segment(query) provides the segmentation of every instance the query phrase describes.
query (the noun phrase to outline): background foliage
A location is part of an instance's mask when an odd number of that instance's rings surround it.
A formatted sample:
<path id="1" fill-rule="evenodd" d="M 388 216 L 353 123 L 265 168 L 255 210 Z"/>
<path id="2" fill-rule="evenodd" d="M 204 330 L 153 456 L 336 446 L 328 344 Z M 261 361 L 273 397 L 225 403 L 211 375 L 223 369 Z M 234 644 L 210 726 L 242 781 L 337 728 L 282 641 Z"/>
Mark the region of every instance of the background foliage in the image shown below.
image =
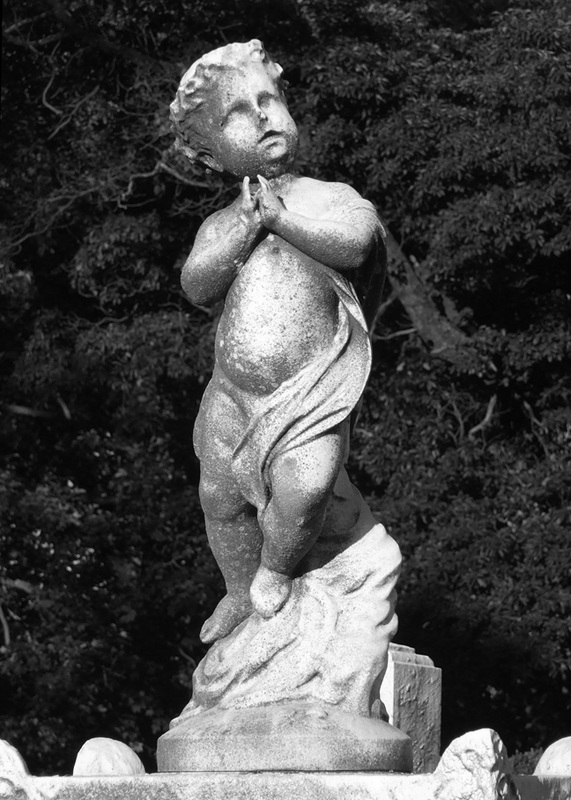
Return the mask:
<path id="1" fill-rule="evenodd" d="M 303 146 L 299 166 L 307 175 L 349 182 L 376 203 L 392 234 L 389 283 L 375 333 L 375 365 L 353 451 L 351 473 L 404 551 L 398 640 L 430 655 L 444 670 L 443 741 L 480 726 L 496 727 L 511 752 L 543 747 L 568 731 L 571 649 L 570 175 L 571 13 L 566 0 L 402 0 L 398 3 L 336 0 L 198 0 L 191 4 L 121 0 L 7 0 L 4 10 L 1 312 L 0 541 L 0 728 L 38 774 L 70 771 L 76 751 L 89 736 L 109 735 L 133 745 L 152 769 L 156 738 L 188 698 L 193 667 L 203 654 L 197 633 L 223 588 L 208 550 L 197 495 L 198 468 L 191 446 L 191 428 L 209 372 L 217 310 L 192 307 L 180 296 L 179 273 L 201 219 L 235 195 L 233 184 L 190 167 L 173 152 L 167 110 L 183 70 L 201 53 L 229 41 L 260 37 L 287 71 L 293 116 L 300 122 Z"/>

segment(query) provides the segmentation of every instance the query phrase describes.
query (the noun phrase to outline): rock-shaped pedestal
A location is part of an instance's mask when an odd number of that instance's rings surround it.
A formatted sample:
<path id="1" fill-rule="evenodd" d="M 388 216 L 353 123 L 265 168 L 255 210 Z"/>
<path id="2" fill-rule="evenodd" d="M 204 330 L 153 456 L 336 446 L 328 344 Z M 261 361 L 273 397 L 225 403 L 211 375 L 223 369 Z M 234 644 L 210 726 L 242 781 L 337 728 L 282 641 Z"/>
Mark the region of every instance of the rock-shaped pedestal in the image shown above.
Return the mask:
<path id="1" fill-rule="evenodd" d="M 227 636 L 214 644 L 194 673 L 192 700 L 159 741 L 157 757 L 159 771 L 248 770 L 389 770 L 405 772 L 412 770 L 411 739 L 385 721 L 386 715 L 378 701 L 380 684 L 386 668 L 388 645 L 396 628 L 395 586 L 401 559 L 397 546 L 360 498 L 358 518 L 350 527 L 339 525 L 341 497 L 332 507 L 327 532 L 304 561 L 288 602 L 278 614 L 266 620 L 254 613 Z"/>

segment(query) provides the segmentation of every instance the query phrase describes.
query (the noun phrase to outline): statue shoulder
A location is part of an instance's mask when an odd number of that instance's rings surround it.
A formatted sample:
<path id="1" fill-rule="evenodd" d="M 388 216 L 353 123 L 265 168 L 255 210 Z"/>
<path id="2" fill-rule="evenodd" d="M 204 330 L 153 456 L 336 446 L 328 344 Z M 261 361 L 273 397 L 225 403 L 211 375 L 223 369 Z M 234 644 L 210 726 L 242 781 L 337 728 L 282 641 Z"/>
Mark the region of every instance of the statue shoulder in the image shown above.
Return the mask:
<path id="1" fill-rule="evenodd" d="M 372 203 L 364 198 L 350 185 L 340 182 L 329 182 L 306 177 L 296 179 L 295 194 L 303 196 L 305 200 L 311 199 L 315 209 L 319 209 L 319 216 L 327 217 L 341 221 L 367 222 L 368 226 L 376 228 L 381 227 L 376 208 Z"/>
<path id="2" fill-rule="evenodd" d="M 299 177 L 296 183 L 296 191 L 320 196 L 322 198 L 328 198 L 330 201 L 339 203 L 346 202 L 354 202 L 359 200 L 366 202 L 353 187 L 347 184 L 339 182 L 325 181 L 307 177 Z"/>

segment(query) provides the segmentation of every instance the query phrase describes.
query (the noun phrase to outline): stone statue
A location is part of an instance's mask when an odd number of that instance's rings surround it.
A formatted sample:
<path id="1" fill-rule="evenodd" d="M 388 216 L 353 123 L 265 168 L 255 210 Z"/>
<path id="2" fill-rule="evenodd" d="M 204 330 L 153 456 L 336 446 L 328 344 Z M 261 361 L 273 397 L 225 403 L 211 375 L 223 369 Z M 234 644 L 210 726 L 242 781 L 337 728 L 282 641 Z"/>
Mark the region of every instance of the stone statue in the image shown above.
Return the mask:
<path id="1" fill-rule="evenodd" d="M 384 233 L 374 207 L 349 186 L 300 177 L 292 171 L 298 145 L 298 133 L 287 107 L 280 67 L 270 60 L 259 40 L 228 45 L 203 56 L 185 73 L 170 111 L 179 148 L 191 159 L 242 180 L 238 199 L 203 222 L 183 271 L 182 286 L 191 301 L 205 304 L 225 299 L 215 344 L 215 367 L 196 421 L 194 443 L 201 465 L 200 495 L 210 544 L 228 591 L 202 629 L 201 639 L 214 645 L 193 674 L 193 698 L 159 743 L 159 769 L 408 769 L 407 738 L 379 719 L 378 690 L 386 664 L 388 644 L 396 629 L 394 587 L 401 559 L 397 545 L 374 519 L 345 472 L 351 425 L 369 373 L 371 356 L 368 332 L 384 277 Z M 362 305 L 350 279 L 360 288 Z M 379 756 L 379 740 L 387 745 Z"/>

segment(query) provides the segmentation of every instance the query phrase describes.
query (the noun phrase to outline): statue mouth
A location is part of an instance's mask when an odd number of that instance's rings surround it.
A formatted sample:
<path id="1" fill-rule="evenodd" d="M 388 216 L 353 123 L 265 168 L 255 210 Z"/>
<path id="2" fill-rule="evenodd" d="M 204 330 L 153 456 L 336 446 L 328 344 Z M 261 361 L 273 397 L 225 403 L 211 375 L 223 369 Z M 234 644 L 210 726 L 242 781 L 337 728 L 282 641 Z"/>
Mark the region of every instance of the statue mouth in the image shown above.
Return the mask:
<path id="1" fill-rule="evenodd" d="M 269 130 L 263 134 L 259 141 L 261 143 L 273 140 L 277 138 L 283 138 L 284 134 L 281 132 L 273 130 Z"/>

